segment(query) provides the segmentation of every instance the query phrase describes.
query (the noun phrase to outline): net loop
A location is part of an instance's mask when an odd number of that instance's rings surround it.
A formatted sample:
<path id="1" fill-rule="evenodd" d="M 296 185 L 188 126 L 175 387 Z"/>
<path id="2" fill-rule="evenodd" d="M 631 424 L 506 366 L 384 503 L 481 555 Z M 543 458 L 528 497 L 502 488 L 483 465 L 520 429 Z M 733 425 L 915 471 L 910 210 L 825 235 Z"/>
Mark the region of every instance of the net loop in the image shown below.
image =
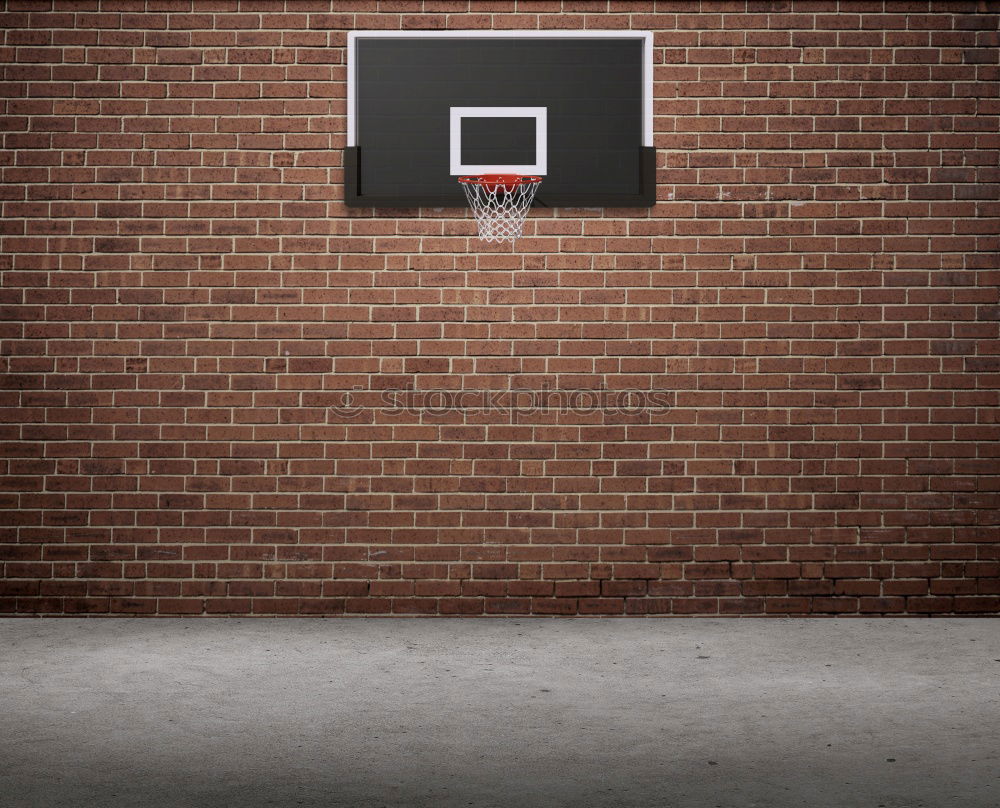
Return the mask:
<path id="1" fill-rule="evenodd" d="M 461 176 L 458 180 L 464 190 L 469 204 L 476 217 L 479 239 L 488 242 L 513 242 L 522 235 L 525 218 L 541 182 L 541 177 L 510 175 Z"/>

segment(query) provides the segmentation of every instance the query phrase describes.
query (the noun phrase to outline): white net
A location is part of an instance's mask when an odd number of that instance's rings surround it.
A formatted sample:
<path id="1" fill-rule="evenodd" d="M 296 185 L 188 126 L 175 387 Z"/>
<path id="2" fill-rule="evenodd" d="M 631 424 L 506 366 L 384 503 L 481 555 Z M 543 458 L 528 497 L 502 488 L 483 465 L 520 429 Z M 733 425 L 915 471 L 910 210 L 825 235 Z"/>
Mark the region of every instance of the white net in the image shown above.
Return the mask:
<path id="1" fill-rule="evenodd" d="M 488 177 L 464 177 L 459 180 L 477 220 L 479 239 L 488 242 L 513 242 L 522 235 L 524 221 L 540 183 L 540 178 L 504 177 Z"/>

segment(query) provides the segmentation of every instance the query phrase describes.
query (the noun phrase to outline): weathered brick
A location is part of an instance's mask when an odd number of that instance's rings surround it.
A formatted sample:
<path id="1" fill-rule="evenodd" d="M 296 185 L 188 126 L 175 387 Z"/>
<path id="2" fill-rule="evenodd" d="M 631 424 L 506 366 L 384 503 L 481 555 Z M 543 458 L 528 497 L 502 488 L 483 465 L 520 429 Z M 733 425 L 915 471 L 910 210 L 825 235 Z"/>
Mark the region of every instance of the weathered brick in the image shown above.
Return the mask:
<path id="1" fill-rule="evenodd" d="M 397 0 L 350 10 L 319 1 L 274 12 L 187 13 L 158 3 L 5 16 L 0 205 L 0 510 L 0 612 L 32 614 L 631 614 L 635 615 L 982 614 L 999 612 L 1000 489 L 996 473 L 1000 371 L 999 227 L 995 12 L 934 5 L 917 15 L 866 9 L 723 10 L 710 3 L 660 14 L 638 3 L 551 2 L 474 4 Z M 342 205 L 346 33 L 348 29 L 653 29 L 658 202 L 652 209 L 536 209 L 513 250 L 480 246 L 464 210 L 363 210 Z"/>

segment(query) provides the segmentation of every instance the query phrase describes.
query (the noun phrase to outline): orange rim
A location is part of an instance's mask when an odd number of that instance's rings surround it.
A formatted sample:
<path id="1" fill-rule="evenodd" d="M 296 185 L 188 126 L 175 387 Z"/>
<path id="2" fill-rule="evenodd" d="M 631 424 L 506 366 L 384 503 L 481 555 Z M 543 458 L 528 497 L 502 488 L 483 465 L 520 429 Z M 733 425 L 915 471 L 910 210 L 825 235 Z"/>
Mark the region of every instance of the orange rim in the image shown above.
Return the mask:
<path id="1" fill-rule="evenodd" d="M 470 176 L 458 177 L 458 183 L 469 184 L 483 186 L 486 190 L 491 191 L 499 187 L 508 192 L 521 185 L 541 182 L 542 178 L 538 176 L 504 175 L 490 175 Z"/>

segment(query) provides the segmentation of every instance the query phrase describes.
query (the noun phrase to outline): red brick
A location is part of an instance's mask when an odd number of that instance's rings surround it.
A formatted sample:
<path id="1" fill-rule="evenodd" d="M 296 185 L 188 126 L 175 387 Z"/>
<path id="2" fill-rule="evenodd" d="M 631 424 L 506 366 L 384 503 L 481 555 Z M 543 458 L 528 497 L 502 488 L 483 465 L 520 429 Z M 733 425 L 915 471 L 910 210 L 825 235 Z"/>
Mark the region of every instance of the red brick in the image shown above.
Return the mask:
<path id="1" fill-rule="evenodd" d="M 314 3 L 276 13 L 172 13 L 151 0 L 116 12 L 8 16 L 0 232 L 3 386 L 0 396 L 0 612 L 32 614 L 989 614 L 999 612 L 995 423 L 1000 389 L 997 211 L 1000 109 L 981 94 L 994 42 L 979 32 L 986 17 L 939 4 L 921 13 L 720 13 L 679 8 L 656 14 L 629 2 L 476 2 L 458 14 L 448 2 L 400 0 L 333 14 Z M 349 29 L 488 28 L 653 29 L 658 201 L 653 209 L 535 210 L 514 249 L 482 248 L 464 211 L 348 209 L 341 203 L 345 32 Z M 389 409 L 383 395 L 402 389 L 495 391 L 510 389 L 665 390 L 669 405 L 645 412 Z M 340 405 L 353 387 L 357 411 Z"/>

